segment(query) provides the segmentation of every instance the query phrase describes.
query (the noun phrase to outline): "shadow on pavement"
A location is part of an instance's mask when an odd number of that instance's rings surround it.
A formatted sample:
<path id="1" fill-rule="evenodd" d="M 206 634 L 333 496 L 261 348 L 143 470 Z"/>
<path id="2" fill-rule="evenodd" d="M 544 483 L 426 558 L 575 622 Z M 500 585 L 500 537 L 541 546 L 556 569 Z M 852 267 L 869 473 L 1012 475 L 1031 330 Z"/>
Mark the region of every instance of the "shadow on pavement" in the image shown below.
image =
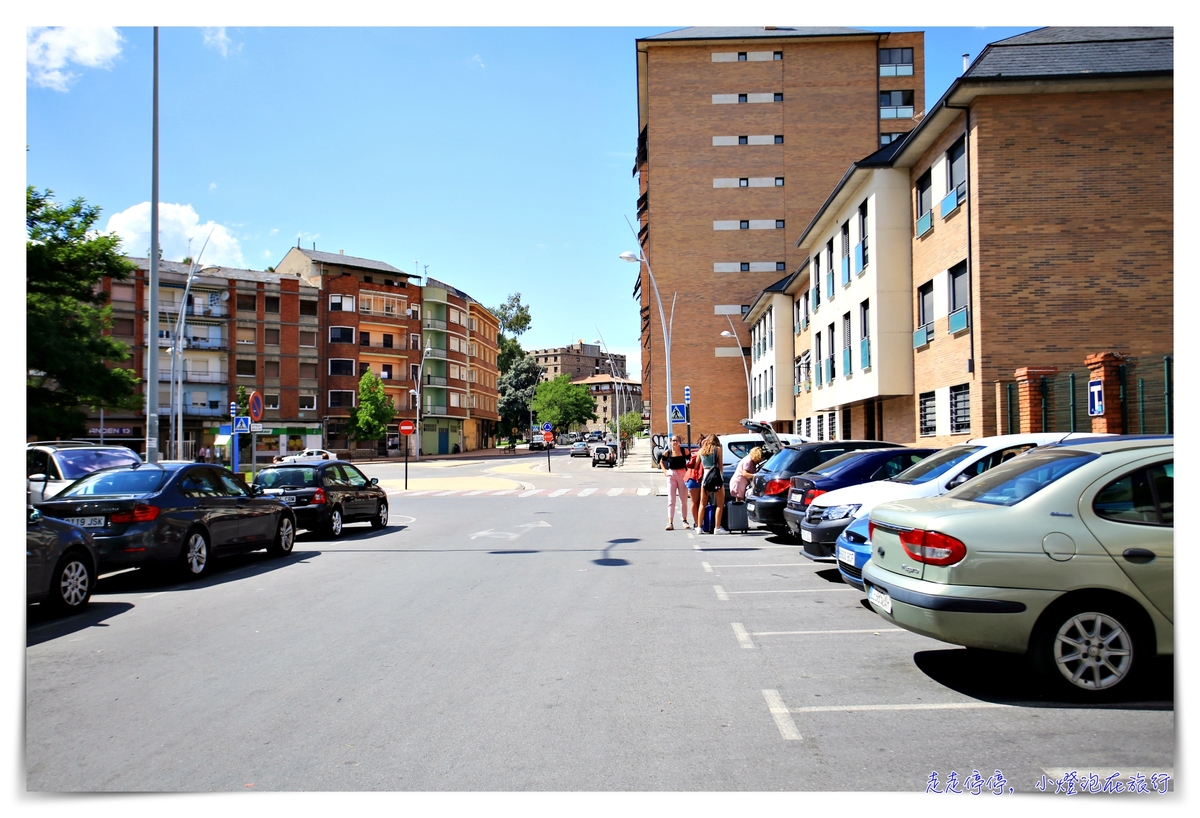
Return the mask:
<path id="1" fill-rule="evenodd" d="M 592 561 L 594 564 L 605 567 L 619 567 L 631 565 L 628 561 L 624 559 L 611 557 L 610 552 L 616 545 L 640 542 L 640 538 L 617 538 L 619 539 L 608 540 L 609 544 L 603 551 L 604 557 Z"/>
<path id="2" fill-rule="evenodd" d="M 27 607 L 27 648 L 36 645 L 72 634 L 90 627 L 108 627 L 105 621 L 135 608 L 134 604 L 123 602 L 99 602 L 92 600 L 84 610 L 72 615 L 62 616 L 56 615 L 43 605 L 31 605 Z"/>
<path id="3" fill-rule="evenodd" d="M 1174 711 L 1174 673 L 1172 657 L 1158 657 L 1152 663 L 1139 688 L 1135 688 L 1106 702 L 1088 702 L 1068 701 L 1055 693 L 1042 681 L 1025 655 L 964 648 L 945 649 L 914 653 L 914 662 L 920 670 L 936 682 L 963 694 L 983 701 L 1037 708 L 1148 710 Z"/>
<path id="4" fill-rule="evenodd" d="M 834 584 L 849 584 L 845 583 L 839 570 L 835 568 L 816 571 L 815 576 Z"/>
<path id="5" fill-rule="evenodd" d="M 198 579 L 186 578 L 180 569 L 165 567 L 147 567 L 103 577 L 98 581 L 92 598 L 109 594 L 150 593 L 200 589 L 265 573 L 292 565 L 320 555 L 320 551 L 294 551 L 287 556 L 276 558 L 264 552 L 255 552 L 219 558 L 213 561 L 210 568 L 211 574 Z"/>
<path id="6" fill-rule="evenodd" d="M 296 535 L 296 543 L 326 543 L 330 544 L 369 540 L 406 530 L 408 525 L 396 525 L 378 529 L 371 528 L 367 525 L 362 526 L 351 523 L 352 527 L 344 527 L 341 536 L 335 539 L 330 539 L 320 531 L 303 529 Z"/>

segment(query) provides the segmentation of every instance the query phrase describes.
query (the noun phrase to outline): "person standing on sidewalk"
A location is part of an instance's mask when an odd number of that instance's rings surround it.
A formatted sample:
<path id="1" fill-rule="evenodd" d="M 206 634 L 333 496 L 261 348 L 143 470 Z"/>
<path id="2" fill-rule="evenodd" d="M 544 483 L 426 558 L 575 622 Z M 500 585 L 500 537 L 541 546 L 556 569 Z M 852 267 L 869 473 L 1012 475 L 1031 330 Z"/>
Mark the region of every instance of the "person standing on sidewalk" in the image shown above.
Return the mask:
<path id="1" fill-rule="evenodd" d="M 705 441 L 705 434 L 699 434 L 697 442 L 690 455 L 687 467 L 686 478 L 686 484 L 690 497 L 693 522 L 698 533 L 700 532 L 701 506 L 702 490 L 701 485 L 704 470 L 700 460 L 699 449 Z"/>
<path id="2" fill-rule="evenodd" d="M 670 450 L 660 458 L 660 467 L 668 481 L 668 524 L 665 530 L 674 530 L 673 522 L 677 495 L 680 503 L 680 511 L 685 529 L 690 527 L 687 518 L 687 511 L 688 501 L 686 489 L 686 470 L 688 459 L 681 447 L 681 438 L 677 435 L 673 435 L 670 442 Z"/>
<path id="3" fill-rule="evenodd" d="M 701 464 L 704 469 L 704 477 L 702 487 L 702 491 L 711 495 L 714 508 L 714 534 L 723 535 L 728 535 L 729 531 L 723 527 L 723 515 L 725 494 L 722 475 L 722 449 L 716 434 L 711 434 L 705 441 L 701 448 L 700 453 Z"/>

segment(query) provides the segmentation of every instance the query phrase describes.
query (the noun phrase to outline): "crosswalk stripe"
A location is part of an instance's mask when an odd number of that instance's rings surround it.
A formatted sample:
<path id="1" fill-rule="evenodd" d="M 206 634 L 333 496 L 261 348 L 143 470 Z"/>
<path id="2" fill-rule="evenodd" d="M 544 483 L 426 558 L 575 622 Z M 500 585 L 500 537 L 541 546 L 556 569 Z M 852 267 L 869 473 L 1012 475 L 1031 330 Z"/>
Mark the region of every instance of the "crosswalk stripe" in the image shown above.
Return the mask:
<path id="1" fill-rule="evenodd" d="M 578 495 L 579 497 L 589 496 L 597 490 L 594 488 L 588 488 L 580 491 Z"/>
<path id="2" fill-rule="evenodd" d="M 547 496 L 552 497 L 557 497 L 562 496 L 568 493 L 571 489 L 559 489 L 552 492 Z"/>
<path id="3" fill-rule="evenodd" d="M 608 496 L 617 496 L 621 495 L 624 491 L 624 489 L 618 488 L 613 488 L 608 491 Z"/>
<path id="4" fill-rule="evenodd" d="M 532 496 L 538 494 L 543 491 L 543 489 L 534 489 L 523 492 L 517 496 L 522 497 L 527 497 Z"/>

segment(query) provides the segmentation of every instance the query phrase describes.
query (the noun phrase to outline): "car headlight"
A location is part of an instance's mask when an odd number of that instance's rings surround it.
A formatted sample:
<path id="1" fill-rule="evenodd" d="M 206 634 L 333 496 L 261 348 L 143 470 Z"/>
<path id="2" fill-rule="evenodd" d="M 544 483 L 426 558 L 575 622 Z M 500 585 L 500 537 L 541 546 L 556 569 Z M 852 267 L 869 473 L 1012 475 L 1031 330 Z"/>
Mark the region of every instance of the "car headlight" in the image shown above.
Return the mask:
<path id="1" fill-rule="evenodd" d="M 843 519 L 852 515 L 859 509 L 861 504 L 851 504 L 847 505 L 841 505 L 829 507 L 825 514 L 825 520 L 836 520 Z"/>

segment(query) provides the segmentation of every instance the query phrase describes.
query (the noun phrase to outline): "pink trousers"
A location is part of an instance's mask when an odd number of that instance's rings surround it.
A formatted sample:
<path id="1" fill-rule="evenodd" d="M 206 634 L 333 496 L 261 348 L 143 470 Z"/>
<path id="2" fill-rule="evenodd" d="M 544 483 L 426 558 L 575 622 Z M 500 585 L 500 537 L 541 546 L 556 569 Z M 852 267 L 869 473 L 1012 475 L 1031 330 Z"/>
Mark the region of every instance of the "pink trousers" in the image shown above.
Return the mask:
<path id="1" fill-rule="evenodd" d="M 680 511 L 684 521 L 687 522 L 688 496 L 686 485 L 686 468 L 668 471 L 668 522 L 672 524 L 674 519 L 677 494 L 680 502 Z"/>

